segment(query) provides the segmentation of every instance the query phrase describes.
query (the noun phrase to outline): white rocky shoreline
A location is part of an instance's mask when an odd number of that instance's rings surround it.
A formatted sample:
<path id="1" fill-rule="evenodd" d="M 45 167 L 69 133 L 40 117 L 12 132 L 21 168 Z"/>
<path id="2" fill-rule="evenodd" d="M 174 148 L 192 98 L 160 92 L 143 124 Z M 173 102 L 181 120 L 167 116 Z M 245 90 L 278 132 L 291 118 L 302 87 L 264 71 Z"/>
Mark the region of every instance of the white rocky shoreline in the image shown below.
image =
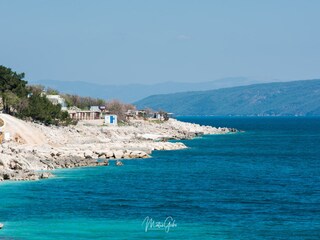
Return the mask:
<path id="1" fill-rule="evenodd" d="M 133 121 L 124 126 L 104 126 L 98 122 L 80 122 L 75 126 L 62 127 L 50 126 L 46 126 L 30 122 L 25 122 L 6 115 L 6 121 L 15 121 L 15 126 L 21 124 L 22 128 L 30 130 L 29 136 L 26 130 L 11 129 L 12 135 L 15 134 L 15 141 L 6 142 L 0 145 L 0 181 L 9 180 L 36 180 L 46 178 L 53 176 L 50 170 L 62 168 L 71 168 L 89 166 L 108 166 L 110 159 L 125 159 L 148 158 L 153 150 L 175 150 L 187 148 L 182 142 L 169 142 L 168 140 L 190 139 L 205 134 L 224 134 L 237 131 L 235 129 L 223 128 L 218 128 L 183 122 L 178 121 L 174 119 L 161 123 L 140 120 Z"/>

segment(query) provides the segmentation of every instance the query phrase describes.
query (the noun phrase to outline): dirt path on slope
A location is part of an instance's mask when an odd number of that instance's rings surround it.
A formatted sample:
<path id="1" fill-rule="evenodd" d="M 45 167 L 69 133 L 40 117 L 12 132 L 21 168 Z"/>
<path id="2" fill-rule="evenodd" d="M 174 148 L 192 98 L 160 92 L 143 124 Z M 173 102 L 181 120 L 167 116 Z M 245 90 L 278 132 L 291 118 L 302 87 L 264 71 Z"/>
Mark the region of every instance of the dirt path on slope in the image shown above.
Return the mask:
<path id="1" fill-rule="evenodd" d="M 21 138 L 21 142 L 30 145 L 43 144 L 47 143 L 46 139 L 44 135 L 40 130 L 36 128 L 24 121 L 16 118 L 12 116 L 5 114 L 0 114 L 0 118 L 4 120 L 6 125 L 4 131 L 10 133 L 12 139 L 17 138 L 15 137 Z"/>

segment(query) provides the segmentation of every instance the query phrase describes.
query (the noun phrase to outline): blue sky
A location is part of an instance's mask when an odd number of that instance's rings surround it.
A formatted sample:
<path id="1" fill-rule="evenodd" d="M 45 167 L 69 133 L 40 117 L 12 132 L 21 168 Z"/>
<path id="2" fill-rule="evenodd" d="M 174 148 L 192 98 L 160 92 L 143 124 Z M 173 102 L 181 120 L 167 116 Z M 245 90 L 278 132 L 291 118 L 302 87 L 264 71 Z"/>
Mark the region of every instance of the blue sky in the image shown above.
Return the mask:
<path id="1" fill-rule="evenodd" d="M 27 80 L 51 79 L 65 81 L 81 81 L 110 84 L 145 83 L 156 83 L 168 81 L 189 82 L 203 82 L 228 77 L 244 77 L 266 81 L 320 78 L 320 1 L 316 0 L 195 0 L 113 0 L 0 0 L 1 47 L 0 64 L 10 67 L 19 72 L 25 72 Z"/>

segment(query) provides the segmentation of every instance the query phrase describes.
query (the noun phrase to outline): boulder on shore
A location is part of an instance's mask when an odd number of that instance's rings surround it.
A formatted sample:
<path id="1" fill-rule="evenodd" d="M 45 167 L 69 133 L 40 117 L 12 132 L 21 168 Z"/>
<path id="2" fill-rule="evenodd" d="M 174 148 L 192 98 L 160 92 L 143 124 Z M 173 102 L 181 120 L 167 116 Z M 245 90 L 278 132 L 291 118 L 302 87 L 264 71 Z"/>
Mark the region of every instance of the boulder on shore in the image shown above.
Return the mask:
<path id="1" fill-rule="evenodd" d="M 121 161 L 117 160 L 116 162 L 116 166 L 123 166 L 123 163 Z"/>
<path id="2" fill-rule="evenodd" d="M 124 153 L 123 152 L 122 150 L 116 150 L 118 151 L 114 151 L 114 158 L 118 159 L 123 158 Z"/>

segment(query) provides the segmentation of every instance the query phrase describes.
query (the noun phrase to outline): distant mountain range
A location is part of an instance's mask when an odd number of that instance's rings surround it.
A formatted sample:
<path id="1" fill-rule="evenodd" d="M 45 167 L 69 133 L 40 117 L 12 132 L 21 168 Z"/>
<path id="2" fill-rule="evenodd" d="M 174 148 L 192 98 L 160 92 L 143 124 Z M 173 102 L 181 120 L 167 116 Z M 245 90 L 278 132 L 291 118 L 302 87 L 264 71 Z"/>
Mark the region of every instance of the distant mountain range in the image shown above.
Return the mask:
<path id="1" fill-rule="evenodd" d="M 154 94 L 163 94 L 190 91 L 199 91 L 216 89 L 226 87 L 248 85 L 259 81 L 241 77 L 235 77 L 233 78 L 225 78 L 213 81 L 195 83 L 181 82 L 167 82 L 156 84 L 149 84 L 151 85 L 143 84 L 117 85 L 104 85 L 86 82 L 74 81 L 75 82 L 66 81 L 46 80 L 34 81 L 30 81 L 30 84 L 39 84 L 59 90 L 61 92 L 66 93 L 77 94 L 83 96 L 88 96 L 105 99 L 106 100 L 117 99 L 129 103 L 133 102 Z"/>
<path id="2" fill-rule="evenodd" d="M 164 110 L 179 115 L 205 115 L 228 116 L 320 116 L 320 80 L 302 80 L 304 81 L 283 82 L 260 84 L 206 91 L 196 91 L 170 94 L 156 95 L 150 96 L 135 103 L 139 109 L 147 108 L 151 108 L 155 110 Z"/>

